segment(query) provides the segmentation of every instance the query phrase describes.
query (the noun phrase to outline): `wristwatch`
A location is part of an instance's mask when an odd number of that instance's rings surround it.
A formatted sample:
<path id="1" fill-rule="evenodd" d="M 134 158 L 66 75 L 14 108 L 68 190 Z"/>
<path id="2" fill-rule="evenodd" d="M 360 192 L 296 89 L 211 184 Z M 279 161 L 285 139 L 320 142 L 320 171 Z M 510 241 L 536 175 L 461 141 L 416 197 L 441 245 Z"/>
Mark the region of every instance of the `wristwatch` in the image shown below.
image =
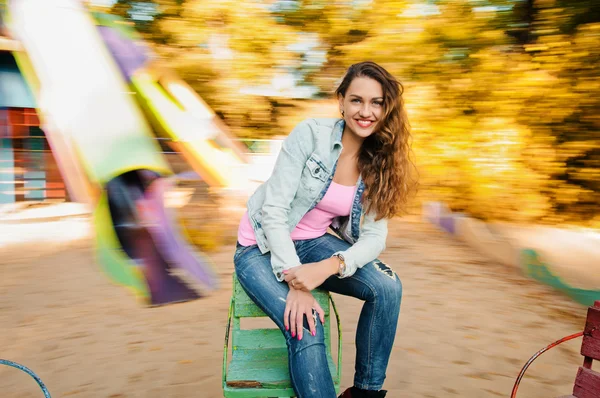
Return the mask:
<path id="1" fill-rule="evenodd" d="M 343 255 L 338 253 L 333 255 L 338 258 L 339 263 L 338 270 L 338 275 L 342 276 L 346 269 L 346 264 Z"/>

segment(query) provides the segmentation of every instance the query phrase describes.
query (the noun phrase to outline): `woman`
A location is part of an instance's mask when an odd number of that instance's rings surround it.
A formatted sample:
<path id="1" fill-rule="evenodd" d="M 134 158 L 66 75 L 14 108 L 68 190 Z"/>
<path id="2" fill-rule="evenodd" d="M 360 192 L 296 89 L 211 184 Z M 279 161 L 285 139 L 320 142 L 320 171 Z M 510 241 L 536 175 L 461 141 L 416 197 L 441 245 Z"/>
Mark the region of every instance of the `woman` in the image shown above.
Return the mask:
<path id="1" fill-rule="evenodd" d="M 323 310 L 310 293 L 319 286 L 329 291 L 358 298 L 365 301 L 358 323 L 356 337 L 356 359 L 354 385 L 341 395 L 346 398 L 384 397 L 386 393 L 382 388 L 397 326 L 402 288 L 398 276 L 376 257 L 385 249 L 388 219 L 399 213 L 406 201 L 409 185 L 409 130 L 403 107 L 401 85 L 383 67 L 371 62 L 363 62 L 350 67 L 337 90 L 342 119 L 312 119 L 301 122 L 285 140 L 271 176 L 248 200 L 247 211 L 240 224 L 234 262 L 237 275 L 242 286 L 251 298 L 281 329 L 287 341 L 291 381 L 298 397 L 335 397 L 334 383 L 327 366 L 323 327 Z M 330 226 L 339 237 L 326 233 Z"/>

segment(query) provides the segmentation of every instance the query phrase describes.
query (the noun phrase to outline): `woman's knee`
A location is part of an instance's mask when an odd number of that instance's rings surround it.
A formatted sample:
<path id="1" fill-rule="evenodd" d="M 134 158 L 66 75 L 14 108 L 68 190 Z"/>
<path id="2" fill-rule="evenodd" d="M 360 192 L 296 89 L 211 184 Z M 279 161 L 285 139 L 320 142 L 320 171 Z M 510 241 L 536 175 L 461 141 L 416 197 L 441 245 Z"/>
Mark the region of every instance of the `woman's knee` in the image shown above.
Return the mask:
<path id="1" fill-rule="evenodd" d="M 403 289 L 401 280 L 395 272 L 385 263 L 379 260 L 372 261 L 372 266 L 376 269 L 379 275 L 378 282 L 374 286 L 376 291 L 374 293 L 378 298 L 382 298 L 384 302 L 393 303 L 397 302 L 399 303 L 401 299 Z"/>

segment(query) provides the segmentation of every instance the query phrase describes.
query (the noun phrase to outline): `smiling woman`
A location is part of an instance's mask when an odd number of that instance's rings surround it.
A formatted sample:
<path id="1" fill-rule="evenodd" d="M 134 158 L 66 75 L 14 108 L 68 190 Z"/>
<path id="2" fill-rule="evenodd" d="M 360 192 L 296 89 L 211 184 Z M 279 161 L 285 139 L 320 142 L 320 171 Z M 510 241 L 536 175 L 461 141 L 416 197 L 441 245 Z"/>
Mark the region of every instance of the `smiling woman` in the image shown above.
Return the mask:
<path id="1" fill-rule="evenodd" d="M 358 158 L 358 167 L 366 185 L 365 196 L 369 203 L 367 210 L 375 210 L 378 217 L 390 217 L 399 212 L 405 205 L 410 188 L 410 152 L 409 143 L 410 137 L 409 126 L 402 99 L 403 87 L 395 78 L 379 65 L 371 62 L 365 62 L 351 66 L 336 92 L 339 100 L 340 110 L 346 123 L 345 132 L 351 133 L 347 139 L 353 148 L 357 148 Z"/>
<path id="2" fill-rule="evenodd" d="M 377 258 L 385 247 L 388 219 L 399 213 L 405 203 L 409 185 L 409 132 L 401 97 L 401 85 L 383 68 L 371 61 L 351 66 L 337 91 L 342 119 L 309 119 L 299 124 L 284 142 L 272 175 L 250 198 L 239 228 L 237 249 L 234 255 L 235 268 L 239 282 L 248 295 L 278 326 L 285 335 L 288 346 L 291 382 L 298 397 L 336 397 L 336 392 L 328 367 L 324 341 L 323 311 L 310 291 L 318 287 L 330 291 L 359 298 L 365 302 L 357 328 L 356 347 L 357 352 L 354 385 L 341 395 L 346 398 L 384 397 L 386 393 L 382 388 L 398 322 L 402 288 L 398 274 Z M 339 236 L 327 233 L 328 227 Z"/>

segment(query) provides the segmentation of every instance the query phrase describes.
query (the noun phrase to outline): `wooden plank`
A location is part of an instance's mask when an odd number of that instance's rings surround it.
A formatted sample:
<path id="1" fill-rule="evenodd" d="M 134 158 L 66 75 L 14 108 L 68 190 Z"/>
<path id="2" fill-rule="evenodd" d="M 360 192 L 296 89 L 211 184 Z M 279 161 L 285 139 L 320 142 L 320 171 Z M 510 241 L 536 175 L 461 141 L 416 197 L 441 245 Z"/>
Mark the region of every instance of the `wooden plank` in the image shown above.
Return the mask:
<path id="1" fill-rule="evenodd" d="M 232 339 L 233 343 L 233 350 L 240 349 L 240 350 L 247 349 L 263 349 L 286 348 L 286 343 L 282 332 L 278 329 L 254 329 L 250 330 L 234 330 Z"/>
<path id="2" fill-rule="evenodd" d="M 286 344 L 285 339 L 281 331 L 276 328 L 271 329 L 262 329 L 240 330 L 233 330 L 232 337 L 232 345 L 234 350 L 255 349 L 264 349 L 285 348 Z M 326 347 L 330 347 L 330 338 L 326 335 L 330 331 L 325 327 L 325 341 Z"/>
<path id="3" fill-rule="evenodd" d="M 64 183 L 61 181 L 57 181 L 59 182 L 47 182 L 46 184 L 46 188 L 49 189 L 64 189 Z"/>
<path id="4" fill-rule="evenodd" d="M 600 307 L 589 307 L 584 331 L 584 335 L 582 343 L 581 354 L 596 360 L 600 360 Z"/>
<path id="5" fill-rule="evenodd" d="M 239 317 L 265 317 L 266 315 L 250 298 L 243 289 L 236 277 L 234 280 L 234 316 Z M 321 290 L 316 290 L 312 292 L 317 301 L 321 306 L 325 312 L 325 316 L 329 316 L 329 297 L 328 292 Z"/>
<path id="6" fill-rule="evenodd" d="M 265 398 L 265 393 L 263 389 L 257 388 L 245 388 L 231 387 L 226 384 L 223 388 L 224 396 L 226 398 Z M 268 392 L 269 396 L 274 397 L 295 397 L 296 395 L 292 387 L 287 389 L 269 389 Z M 335 386 L 338 390 L 339 392 L 339 387 Z"/>
<path id="7" fill-rule="evenodd" d="M 577 398 L 600 398 L 600 373 L 594 371 L 583 367 L 580 367 L 576 378 L 573 393 Z"/>
<path id="8" fill-rule="evenodd" d="M 257 388 L 270 389 L 291 388 L 291 384 L 288 366 L 288 356 L 287 349 L 283 348 L 281 349 L 262 349 L 256 350 L 234 351 L 232 355 L 232 359 L 227 373 L 226 384 L 231 387 L 246 388 Z M 335 383 L 338 383 L 336 368 L 331 355 L 327 354 L 327 359 L 329 368 Z"/>
<path id="9" fill-rule="evenodd" d="M 9 125 L 16 126 L 22 126 L 24 121 L 23 108 L 19 108 L 17 109 L 9 109 L 8 116 L 8 121 Z"/>
<path id="10" fill-rule="evenodd" d="M 33 113 L 29 113 L 25 112 L 24 115 L 24 125 L 29 126 L 36 126 L 36 127 L 40 125 L 40 122 L 38 116 L 35 112 Z"/>
<path id="11" fill-rule="evenodd" d="M 66 198 L 66 191 L 64 190 L 46 190 L 45 194 L 47 199 L 62 199 Z"/>
<path id="12" fill-rule="evenodd" d="M 227 375 L 227 385 L 232 387 L 245 388 L 251 387 L 256 388 L 290 388 L 291 384 L 288 367 L 287 349 L 273 349 L 269 350 L 254 350 L 242 352 L 234 351 Z"/>

